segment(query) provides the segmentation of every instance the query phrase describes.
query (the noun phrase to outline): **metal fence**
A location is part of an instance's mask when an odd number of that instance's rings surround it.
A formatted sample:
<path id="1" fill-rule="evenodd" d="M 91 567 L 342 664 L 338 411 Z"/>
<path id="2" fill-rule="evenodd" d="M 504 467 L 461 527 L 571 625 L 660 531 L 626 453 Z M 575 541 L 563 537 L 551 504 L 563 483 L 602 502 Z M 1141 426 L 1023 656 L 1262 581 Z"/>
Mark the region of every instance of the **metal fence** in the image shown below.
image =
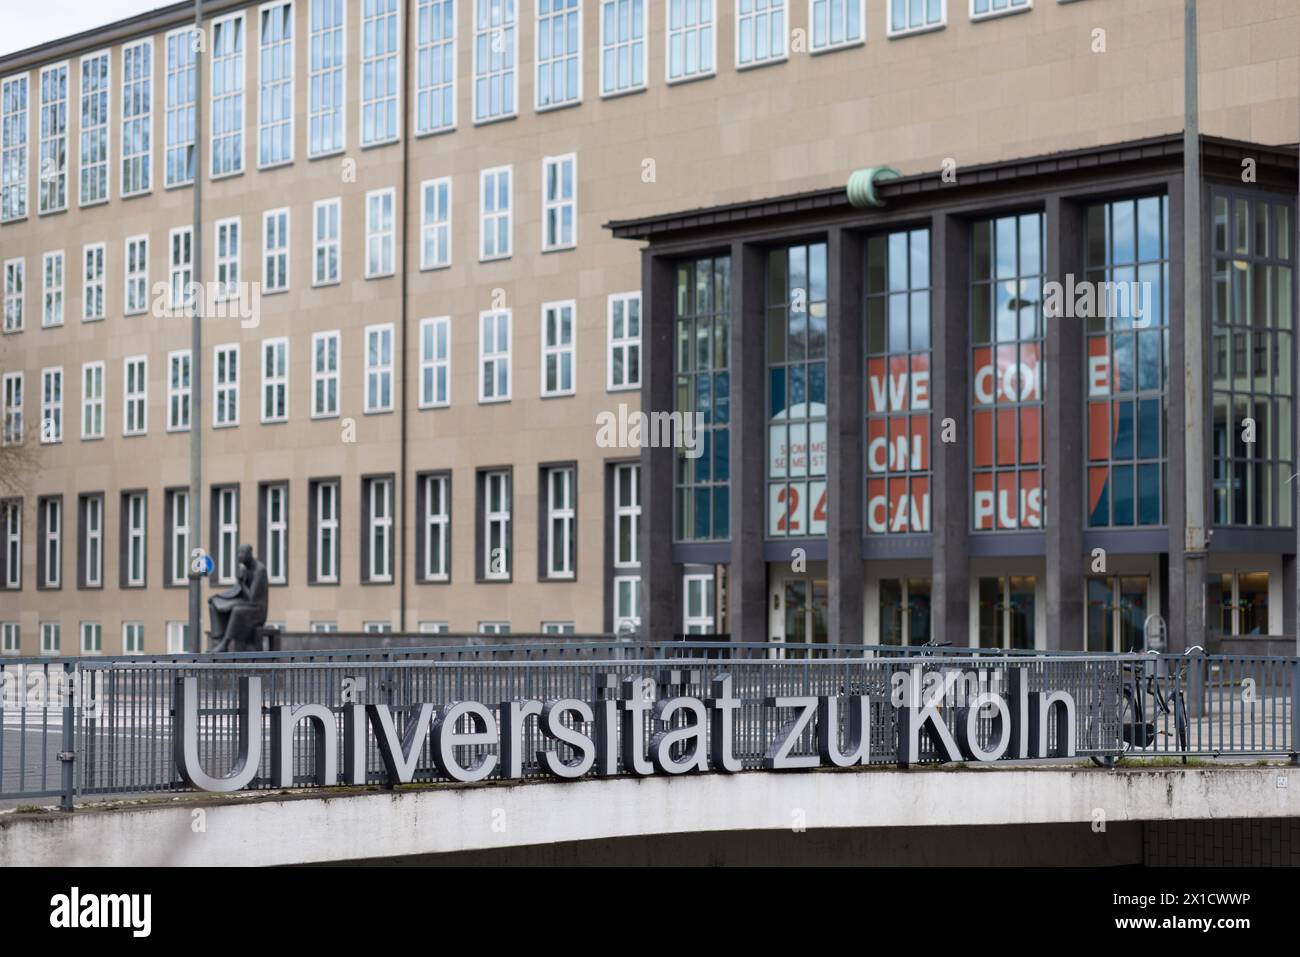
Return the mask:
<path id="1" fill-rule="evenodd" d="M 1283 657 L 1104 655 L 937 648 L 612 642 L 598 641 L 350 651 L 59 659 L 0 659 L 4 720 L 0 743 L 0 799 L 60 798 L 69 810 L 77 796 L 185 790 L 173 757 L 177 678 L 194 677 L 199 691 L 199 754 L 209 774 L 227 774 L 237 738 L 239 677 L 260 676 L 264 707 L 323 703 L 335 713 L 340 742 L 344 707 L 350 703 L 387 705 L 400 728 L 422 702 L 478 701 L 492 708 L 510 700 L 570 697 L 591 703 L 617 694 L 624 678 L 651 679 L 656 697 L 709 697 L 711 679 L 729 673 L 740 704 L 733 750 L 745 768 L 757 768 L 788 718 L 764 703 L 778 696 L 870 696 L 871 763 L 897 763 L 896 674 L 915 671 L 944 690 L 938 707 L 945 723 L 953 729 L 963 698 L 985 686 L 1005 694 L 1007 675 L 1018 670 L 1031 691 L 1067 691 L 1075 698 L 1074 735 L 1080 756 L 1295 757 L 1300 734 L 1300 659 Z M 313 731 L 303 722 L 294 732 L 295 783 L 308 784 L 315 774 Z M 523 775 L 540 774 L 536 753 L 548 745 L 532 720 L 525 725 Z M 250 788 L 271 788 L 269 729 L 263 721 L 262 762 Z M 426 740 L 421 746 L 414 781 L 440 780 Z M 368 737 L 367 778 L 384 781 L 382 756 Z M 978 739 L 984 745 L 996 731 L 991 715 L 980 715 Z M 793 754 L 815 754 L 816 743 L 811 729 L 797 742 Z M 933 741 L 923 735 L 920 761 L 939 760 Z"/>

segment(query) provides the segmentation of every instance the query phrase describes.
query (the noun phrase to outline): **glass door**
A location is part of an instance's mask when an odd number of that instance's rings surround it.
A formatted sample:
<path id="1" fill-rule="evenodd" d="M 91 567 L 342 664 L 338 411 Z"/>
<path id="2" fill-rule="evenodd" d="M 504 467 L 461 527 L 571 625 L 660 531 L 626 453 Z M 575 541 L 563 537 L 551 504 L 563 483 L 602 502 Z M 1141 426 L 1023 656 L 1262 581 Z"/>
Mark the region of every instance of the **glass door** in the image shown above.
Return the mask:
<path id="1" fill-rule="evenodd" d="M 829 637 L 827 621 L 828 581 L 824 579 L 806 578 L 789 580 L 784 583 L 785 639 L 786 643 L 826 643 Z"/>
<path id="2" fill-rule="evenodd" d="M 979 647 L 1030 649 L 1036 648 L 1036 576 L 1012 576 L 992 578 L 981 578 L 978 583 L 979 619 Z"/>

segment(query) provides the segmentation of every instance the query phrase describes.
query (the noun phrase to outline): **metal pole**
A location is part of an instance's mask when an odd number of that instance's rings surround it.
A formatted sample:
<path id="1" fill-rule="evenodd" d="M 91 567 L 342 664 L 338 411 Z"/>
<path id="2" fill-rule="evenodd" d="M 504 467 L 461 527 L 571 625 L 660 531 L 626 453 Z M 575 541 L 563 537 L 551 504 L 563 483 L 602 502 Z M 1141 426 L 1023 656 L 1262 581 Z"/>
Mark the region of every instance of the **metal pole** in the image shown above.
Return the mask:
<path id="1" fill-rule="evenodd" d="M 202 426 L 203 391 L 202 330 L 201 326 L 204 298 L 202 290 L 203 254 L 202 194 L 203 160 L 202 105 L 203 101 L 202 54 L 206 44 L 203 34 L 202 0 L 194 0 L 195 30 L 194 176 L 193 181 L 192 278 L 196 296 L 191 308 L 191 392 L 189 513 L 191 550 L 198 548 L 201 540 Z M 187 652 L 196 653 L 201 649 L 200 630 L 203 579 L 191 567 L 189 583 Z"/>
<path id="2" fill-rule="evenodd" d="M 61 763 L 61 810 L 70 812 L 74 809 L 75 787 L 75 728 L 76 698 L 74 692 L 74 662 L 66 659 L 63 664 L 63 683 L 60 696 L 62 707 L 62 741 L 61 750 L 58 756 Z"/>

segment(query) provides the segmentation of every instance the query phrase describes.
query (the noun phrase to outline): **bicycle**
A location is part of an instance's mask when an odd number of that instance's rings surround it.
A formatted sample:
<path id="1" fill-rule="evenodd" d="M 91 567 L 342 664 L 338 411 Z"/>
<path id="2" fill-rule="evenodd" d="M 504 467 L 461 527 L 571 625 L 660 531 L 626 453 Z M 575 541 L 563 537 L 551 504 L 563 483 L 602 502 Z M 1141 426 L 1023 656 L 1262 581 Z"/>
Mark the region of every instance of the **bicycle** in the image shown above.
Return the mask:
<path id="1" fill-rule="evenodd" d="M 1160 721 L 1160 716 L 1173 716 L 1175 738 L 1182 762 L 1186 764 L 1189 736 L 1189 722 L 1184 688 L 1194 652 L 1206 653 L 1202 646 L 1196 645 L 1185 650 L 1180 657 L 1177 672 L 1159 677 L 1153 668 L 1148 670 L 1146 662 L 1126 662 L 1121 666 L 1126 675 L 1120 705 L 1121 750 L 1114 755 L 1090 755 L 1093 764 L 1102 767 L 1112 767 L 1133 751 L 1144 751 L 1152 747 L 1162 734 L 1168 736 L 1167 721 Z M 1155 713 L 1152 720 L 1147 720 L 1146 699 L 1153 700 Z M 1094 727 L 1100 728 L 1095 712 L 1089 723 L 1089 741 Z M 1154 661 L 1163 661 L 1158 652 L 1148 651 L 1144 655 L 1155 655 Z M 1161 687 L 1171 682 L 1171 687 Z"/>

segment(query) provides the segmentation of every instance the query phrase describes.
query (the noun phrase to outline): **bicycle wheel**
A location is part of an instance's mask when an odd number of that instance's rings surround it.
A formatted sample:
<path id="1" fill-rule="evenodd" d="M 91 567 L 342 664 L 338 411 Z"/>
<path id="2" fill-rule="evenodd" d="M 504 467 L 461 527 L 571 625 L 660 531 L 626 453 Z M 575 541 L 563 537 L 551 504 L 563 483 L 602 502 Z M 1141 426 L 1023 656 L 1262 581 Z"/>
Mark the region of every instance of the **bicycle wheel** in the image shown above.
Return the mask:
<path id="1" fill-rule="evenodd" d="M 1189 750 L 1188 743 L 1189 736 L 1188 717 L 1184 693 L 1180 690 L 1175 693 L 1174 708 L 1174 714 L 1178 747 L 1179 752 L 1185 752 Z M 1182 762 L 1186 763 L 1186 754 L 1184 753 Z"/>
<path id="2" fill-rule="evenodd" d="M 1134 702 L 1131 690 L 1125 686 L 1120 704 L 1119 717 L 1120 738 L 1119 749 L 1116 753 L 1098 756 L 1090 754 L 1090 759 L 1097 767 L 1112 767 L 1121 761 L 1133 746 L 1133 740 L 1137 728 Z M 1089 719 L 1089 741 L 1093 741 L 1092 726 L 1094 721 L 1098 721 L 1097 739 L 1100 743 L 1101 737 L 1100 715 L 1095 715 Z"/>

